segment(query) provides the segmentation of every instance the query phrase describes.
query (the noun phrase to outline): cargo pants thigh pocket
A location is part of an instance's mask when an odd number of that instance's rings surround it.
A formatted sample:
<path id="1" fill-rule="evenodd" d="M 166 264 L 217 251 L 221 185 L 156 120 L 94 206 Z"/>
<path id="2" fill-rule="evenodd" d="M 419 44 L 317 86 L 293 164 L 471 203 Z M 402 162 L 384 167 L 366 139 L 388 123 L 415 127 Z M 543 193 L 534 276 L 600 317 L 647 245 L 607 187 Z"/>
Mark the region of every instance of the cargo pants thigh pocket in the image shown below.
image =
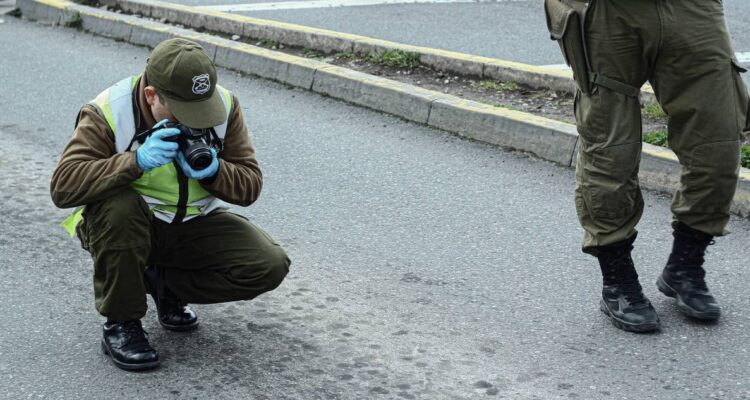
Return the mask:
<path id="1" fill-rule="evenodd" d="M 585 94 L 581 90 L 577 90 L 574 99 L 574 111 L 578 133 L 582 140 L 590 144 L 602 143 L 606 141 L 609 128 L 608 124 L 610 109 L 610 105 L 603 90 L 598 90 L 591 94 Z"/>
<path id="2" fill-rule="evenodd" d="M 737 59 L 732 58 L 732 70 L 735 87 L 736 111 L 736 115 L 738 126 L 741 133 L 741 140 L 750 140 L 750 101 L 745 83 L 742 78 L 741 74 L 747 72 L 746 68 L 742 67 Z"/>
<path id="3" fill-rule="evenodd" d="M 557 42 L 567 65 L 571 67 L 575 81 L 579 89 L 587 94 L 591 93 L 591 87 L 588 62 L 586 54 L 584 26 L 590 2 L 579 0 L 545 0 L 544 5 L 546 20 L 551 39 Z"/>

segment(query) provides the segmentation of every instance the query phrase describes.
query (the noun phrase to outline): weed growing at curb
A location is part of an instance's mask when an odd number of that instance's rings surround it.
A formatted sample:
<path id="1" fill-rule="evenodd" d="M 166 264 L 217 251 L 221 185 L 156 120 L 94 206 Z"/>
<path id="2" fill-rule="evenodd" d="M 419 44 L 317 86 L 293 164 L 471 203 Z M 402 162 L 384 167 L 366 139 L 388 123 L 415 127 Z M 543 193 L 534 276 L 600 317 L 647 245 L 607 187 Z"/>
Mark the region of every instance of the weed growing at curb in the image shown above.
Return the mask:
<path id="1" fill-rule="evenodd" d="M 280 47 L 280 43 L 277 41 L 272 39 L 264 38 L 259 40 L 259 41 L 255 43 L 256 46 L 260 46 L 273 50 L 275 50 Z"/>
<path id="2" fill-rule="evenodd" d="M 70 28 L 81 28 L 82 26 L 82 19 L 80 13 L 76 12 L 70 16 L 68 20 L 64 23 L 64 26 Z"/>
<path id="3" fill-rule="evenodd" d="M 14 9 L 5 14 L 16 18 L 21 18 L 22 16 L 22 11 L 19 9 L 21 8 L 14 8 Z"/>
<path id="4" fill-rule="evenodd" d="M 666 128 L 661 130 L 653 131 L 647 133 L 643 135 L 643 142 L 648 143 L 659 146 L 666 147 L 668 144 L 668 136 Z"/>
<path id="5" fill-rule="evenodd" d="M 661 119 L 666 117 L 665 113 L 659 104 L 655 103 L 646 103 L 643 107 L 643 114 L 649 117 L 656 119 Z"/>
<path id="6" fill-rule="evenodd" d="M 335 54 L 334 53 L 333 58 L 337 60 L 342 59 L 347 60 L 356 58 L 355 54 L 351 52 L 339 52 Z"/>
<path id="7" fill-rule="evenodd" d="M 499 82 L 494 81 L 490 80 L 482 80 L 472 85 L 476 88 L 480 88 L 485 90 L 500 91 L 513 91 L 518 90 L 519 86 L 515 81 Z"/>
<path id="8" fill-rule="evenodd" d="M 741 151 L 741 165 L 746 168 L 750 168 L 750 146 L 742 146 Z"/>
<path id="9" fill-rule="evenodd" d="M 368 60 L 376 64 L 392 67 L 411 68 L 415 68 L 420 65 L 419 54 L 417 53 L 406 52 L 401 50 L 390 50 L 379 53 L 372 53 L 368 56 Z"/>

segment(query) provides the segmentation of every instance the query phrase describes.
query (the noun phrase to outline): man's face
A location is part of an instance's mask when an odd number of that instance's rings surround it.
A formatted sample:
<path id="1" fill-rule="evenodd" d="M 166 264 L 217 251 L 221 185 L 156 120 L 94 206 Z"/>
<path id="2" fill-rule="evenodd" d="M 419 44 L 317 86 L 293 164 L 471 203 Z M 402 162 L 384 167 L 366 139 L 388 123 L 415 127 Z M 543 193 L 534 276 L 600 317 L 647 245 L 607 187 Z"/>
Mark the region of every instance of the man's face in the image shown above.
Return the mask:
<path id="1" fill-rule="evenodd" d="M 152 86 L 146 86 L 144 89 L 146 100 L 150 107 L 153 116 L 156 122 L 163 121 L 161 120 L 167 119 L 171 122 L 177 122 L 177 121 L 169 109 L 168 105 L 166 103 L 162 102 L 157 93 L 156 89 Z"/>

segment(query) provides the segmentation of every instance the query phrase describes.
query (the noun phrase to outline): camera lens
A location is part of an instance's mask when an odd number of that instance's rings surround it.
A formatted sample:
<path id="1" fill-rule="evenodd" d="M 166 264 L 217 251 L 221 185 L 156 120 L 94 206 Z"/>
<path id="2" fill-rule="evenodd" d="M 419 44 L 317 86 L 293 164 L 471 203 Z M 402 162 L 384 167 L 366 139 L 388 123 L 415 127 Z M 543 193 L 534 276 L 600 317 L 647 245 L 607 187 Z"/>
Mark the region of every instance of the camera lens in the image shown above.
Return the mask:
<path id="1" fill-rule="evenodd" d="M 208 147 L 203 143 L 199 142 L 193 144 L 187 148 L 184 152 L 185 158 L 191 168 L 197 171 L 202 170 L 206 168 L 211 164 L 212 160 L 212 155 Z"/>

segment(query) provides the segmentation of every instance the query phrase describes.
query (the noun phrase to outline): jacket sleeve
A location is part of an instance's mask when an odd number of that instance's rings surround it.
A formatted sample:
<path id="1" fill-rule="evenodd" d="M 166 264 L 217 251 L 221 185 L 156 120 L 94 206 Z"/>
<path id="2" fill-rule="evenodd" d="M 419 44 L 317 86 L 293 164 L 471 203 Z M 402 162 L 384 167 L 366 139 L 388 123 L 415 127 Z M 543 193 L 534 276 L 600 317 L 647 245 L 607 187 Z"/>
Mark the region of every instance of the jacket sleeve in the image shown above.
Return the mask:
<path id="1" fill-rule="evenodd" d="M 51 196 L 55 205 L 61 208 L 77 207 L 99 201 L 112 195 L 126 187 L 144 173 L 137 165 L 134 152 L 117 153 L 115 149 L 114 135 L 106 122 L 90 104 L 81 109 L 73 136 L 65 148 L 52 177 L 51 186 Z"/>
<path id="2" fill-rule="evenodd" d="M 235 205 L 248 206 L 257 200 L 260 194 L 262 186 L 262 173 L 255 156 L 255 151 L 252 146 L 237 97 L 233 95 L 233 105 L 226 134 L 222 153 L 219 158 L 220 167 L 218 173 L 211 179 L 200 181 L 201 185 L 210 193 L 222 200 Z"/>

